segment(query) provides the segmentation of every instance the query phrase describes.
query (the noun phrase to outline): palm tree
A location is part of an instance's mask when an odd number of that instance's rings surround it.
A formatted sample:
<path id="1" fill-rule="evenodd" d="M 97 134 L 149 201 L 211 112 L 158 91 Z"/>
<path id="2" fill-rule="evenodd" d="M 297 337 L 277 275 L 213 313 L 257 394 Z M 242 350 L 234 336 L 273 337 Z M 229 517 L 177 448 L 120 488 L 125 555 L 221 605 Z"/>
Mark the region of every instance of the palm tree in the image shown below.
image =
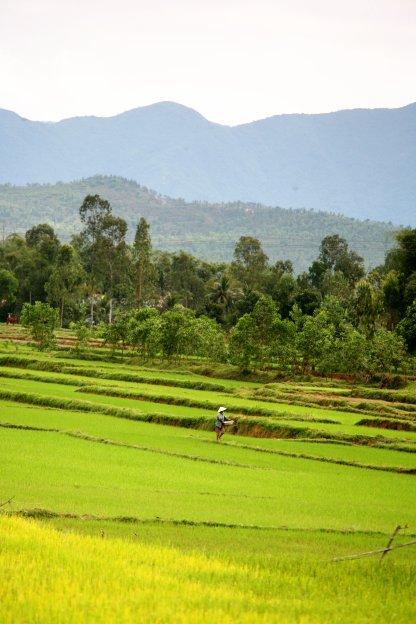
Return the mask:
<path id="1" fill-rule="evenodd" d="M 224 325 L 227 325 L 234 307 L 235 301 L 241 294 L 241 290 L 231 286 L 229 277 L 224 273 L 212 286 L 209 296 L 212 303 L 216 304 L 222 308 L 222 321 Z"/>

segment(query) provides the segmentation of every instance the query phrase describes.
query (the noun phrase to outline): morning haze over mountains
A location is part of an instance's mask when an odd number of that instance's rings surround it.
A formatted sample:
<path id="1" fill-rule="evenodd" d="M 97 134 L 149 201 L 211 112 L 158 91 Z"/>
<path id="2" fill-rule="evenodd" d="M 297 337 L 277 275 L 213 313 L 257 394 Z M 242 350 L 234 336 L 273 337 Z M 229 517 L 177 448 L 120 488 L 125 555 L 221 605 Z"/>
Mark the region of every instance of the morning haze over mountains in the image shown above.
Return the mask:
<path id="1" fill-rule="evenodd" d="M 78 117 L 56 122 L 29 121 L 10 111 L 0 110 L 0 185 L 21 185 L 67 183 L 97 176 L 118 176 L 155 190 L 159 196 L 181 198 L 187 202 L 206 202 L 202 208 L 209 213 L 209 203 L 249 202 L 275 208 L 303 208 L 302 215 L 309 211 L 331 213 L 363 221 L 375 221 L 397 226 L 416 226 L 416 104 L 397 109 L 360 109 L 313 115 L 299 114 L 281 115 L 233 127 L 212 123 L 193 110 L 171 102 L 162 102 L 108 118 Z M 54 219 L 58 224 L 61 220 L 58 202 Z M 16 210 L 25 211 L 24 207 L 16 198 Z M 188 209 L 188 222 L 192 219 L 193 209 Z M 1 186 L 0 194 L 3 198 L 7 188 Z M 62 211 L 69 209 L 62 200 Z M 302 218 L 297 225 L 302 228 Z"/>

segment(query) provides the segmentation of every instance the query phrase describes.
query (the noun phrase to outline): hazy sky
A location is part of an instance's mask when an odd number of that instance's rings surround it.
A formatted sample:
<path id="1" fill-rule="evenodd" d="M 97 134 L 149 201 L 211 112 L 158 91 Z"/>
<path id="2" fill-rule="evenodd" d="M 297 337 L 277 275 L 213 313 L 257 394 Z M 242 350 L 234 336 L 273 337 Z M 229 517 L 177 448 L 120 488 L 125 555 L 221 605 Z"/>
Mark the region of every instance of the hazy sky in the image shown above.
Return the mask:
<path id="1" fill-rule="evenodd" d="M 77 115 L 111 116 L 139 106 L 169 100 L 194 108 L 209 120 L 224 124 L 234 125 L 282 113 L 318 113 L 350 108 L 396 108 L 416 101 L 416 0 L 23 0 L 0 0 L 0 108 L 9 109 L 28 119 L 54 121 Z"/>

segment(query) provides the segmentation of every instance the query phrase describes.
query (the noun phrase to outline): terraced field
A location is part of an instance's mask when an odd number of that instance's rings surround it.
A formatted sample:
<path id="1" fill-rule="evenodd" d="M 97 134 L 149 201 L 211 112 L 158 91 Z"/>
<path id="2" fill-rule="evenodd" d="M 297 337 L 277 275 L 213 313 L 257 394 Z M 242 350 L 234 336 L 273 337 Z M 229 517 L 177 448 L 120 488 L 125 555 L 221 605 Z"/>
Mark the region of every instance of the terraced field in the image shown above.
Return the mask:
<path id="1" fill-rule="evenodd" d="M 408 622 L 414 619 L 415 546 L 397 549 L 380 562 L 380 556 L 352 561 L 333 561 L 338 557 L 384 548 L 397 524 L 402 526 L 393 545 L 416 540 L 416 393 L 411 381 L 404 390 L 393 391 L 322 380 L 260 383 L 201 375 L 193 362 L 167 367 L 140 366 L 132 356 L 109 357 L 103 350 L 95 349 L 95 360 L 77 359 L 71 351 L 60 348 L 52 354 L 39 354 L 24 343 L 0 342 L 0 524 L 4 545 L 0 551 L 0 622 L 378 622 Z M 223 403 L 237 424 L 217 444 L 213 430 L 216 410 Z"/>

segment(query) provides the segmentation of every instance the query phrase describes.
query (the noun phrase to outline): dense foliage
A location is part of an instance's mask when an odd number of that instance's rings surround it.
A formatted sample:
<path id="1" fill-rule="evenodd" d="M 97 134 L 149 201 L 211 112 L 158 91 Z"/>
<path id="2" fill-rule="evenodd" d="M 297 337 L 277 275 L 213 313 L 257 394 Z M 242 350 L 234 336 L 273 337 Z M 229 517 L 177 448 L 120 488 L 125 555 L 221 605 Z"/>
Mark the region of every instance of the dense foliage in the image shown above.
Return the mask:
<path id="1" fill-rule="evenodd" d="M 22 315 L 22 322 L 32 327 L 32 335 L 42 348 L 48 347 L 50 338 L 39 337 L 40 328 L 45 330 L 59 316 L 61 326 L 72 326 L 85 337 L 85 322 L 115 349 L 129 347 L 145 358 L 195 356 L 217 361 L 229 360 L 244 371 L 275 366 L 278 370 L 304 373 L 315 371 L 327 375 L 337 372 L 369 376 L 379 372 L 392 372 L 403 367 L 407 355 L 416 349 L 416 230 L 401 230 L 396 236 L 397 246 L 386 254 L 385 263 L 366 273 L 363 258 L 338 234 L 324 236 L 317 256 L 306 272 L 295 275 L 291 259 L 282 259 L 271 263 L 258 238 L 245 235 L 235 242 L 233 261 L 229 263 L 207 262 L 184 251 L 174 252 L 153 250 L 149 223 L 142 216 L 137 225 L 133 245 L 126 241 L 128 227 L 123 218 L 113 215 L 111 204 L 96 194 L 86 196 L 79 210 L 83 230 L 63 245 L 50 225 L 40 224 L 29 229 L 24 236 L 12 234 L 0 244 L 0 313 L 3 320 L 11 313 Z M 38 322 L 35 331 L 32 320 L 41 314 L 48 320 Z"/>

